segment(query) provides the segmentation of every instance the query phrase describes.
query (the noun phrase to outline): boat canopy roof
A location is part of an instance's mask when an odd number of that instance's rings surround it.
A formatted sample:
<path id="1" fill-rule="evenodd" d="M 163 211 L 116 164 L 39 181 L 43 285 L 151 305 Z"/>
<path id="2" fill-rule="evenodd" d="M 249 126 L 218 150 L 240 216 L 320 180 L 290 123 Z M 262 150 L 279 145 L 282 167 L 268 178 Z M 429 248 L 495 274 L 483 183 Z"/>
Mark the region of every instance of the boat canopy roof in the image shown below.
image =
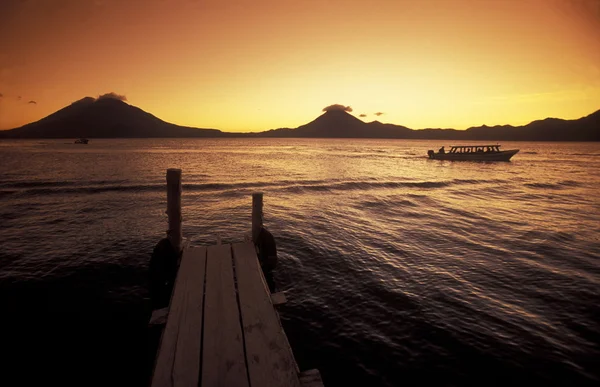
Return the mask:
<path id="1" fill-rule="evenodd" d="M 458 146 L 451 146 L 451 148 L 472 148 L 489 147 L 500 147 L 500 145 L 496 144 L 494 145 L 476 145 Z"/>

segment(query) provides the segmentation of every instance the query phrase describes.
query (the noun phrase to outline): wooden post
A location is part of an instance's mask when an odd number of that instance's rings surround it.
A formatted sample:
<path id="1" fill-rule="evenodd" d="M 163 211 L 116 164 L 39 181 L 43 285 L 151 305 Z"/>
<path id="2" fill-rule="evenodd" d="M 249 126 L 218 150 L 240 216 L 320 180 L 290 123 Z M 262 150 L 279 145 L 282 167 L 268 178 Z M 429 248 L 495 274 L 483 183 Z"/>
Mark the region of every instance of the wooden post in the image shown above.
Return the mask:
<path id="1" fill-rule="evenodd" d="M 253 193 L 252 196 L 252 241 L 256 244 L 258 237 L 263 226 L 263 193 Z"/>
<path id="2" fill-rule="evenodd" d="M 181 194 L 182 190 L 181 179 L 182 172 L 181 169 L 168 169 L 166 177 L 167 181 L 167 204 L 168 226 L 167 236 L 177 252 L 181 252 L 182 240 L 182 223 L 181 200 Z"/>

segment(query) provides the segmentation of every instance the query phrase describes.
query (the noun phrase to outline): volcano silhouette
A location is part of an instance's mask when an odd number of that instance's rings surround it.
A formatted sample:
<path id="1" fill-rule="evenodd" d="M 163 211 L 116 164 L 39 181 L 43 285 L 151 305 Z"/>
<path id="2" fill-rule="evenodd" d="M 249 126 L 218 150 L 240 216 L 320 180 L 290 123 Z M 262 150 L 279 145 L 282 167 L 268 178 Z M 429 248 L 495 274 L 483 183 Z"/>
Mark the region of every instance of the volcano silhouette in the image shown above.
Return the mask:
<path id="1" fill-rule="evenodd" d="M 323 114 L 312 121 L 293 130 L 293 134 L 302 137 L 341 138 L 378 138 L 403 137 L 408 138 L 412 131 L 406 127 L 388 124 L 383 124 L 377 121 L 366 123 L 352 115 L 344 111 L 328 111 Z"/>
<path id="2" fill-rule="evenodd" d="M 132 138 L 215 137 L 276 137 L 299 138 L 371 138 L 508 141 L 600 141 L 600 110 L 576 120 L 567 120 L 552 118 L 534 121 L 524 126 L 505 125 L 472 127 L 466 130 L 442 129 L 426 129 L 414 130 L 403 126 L 375 121 L 367 123 L 344 111 L 338 110 L 327 111 L 312 121 L 296 128 L 283 128 L 254 133 L 233 133 L 212 129 L 205 129 L 181 126 L 166 122 L 143 110 L 117 99 L 86 97 L 40 120 L 15 129 L 0 131 L 1 138 Z"/>
<path id="3" fill-rule="evenodd" d="M 4 137 L 15 138 L 76 138 L 80 137 L 101 138 L 182 137 L 213 137 L 225 134 L 218 130 L 212 129 L 200 129 L 181 126 L 165 122 L 155 116 L 125 102 L 111 98 L 99 98 L 86 97 L 40 120 L 0 134 Z"/>

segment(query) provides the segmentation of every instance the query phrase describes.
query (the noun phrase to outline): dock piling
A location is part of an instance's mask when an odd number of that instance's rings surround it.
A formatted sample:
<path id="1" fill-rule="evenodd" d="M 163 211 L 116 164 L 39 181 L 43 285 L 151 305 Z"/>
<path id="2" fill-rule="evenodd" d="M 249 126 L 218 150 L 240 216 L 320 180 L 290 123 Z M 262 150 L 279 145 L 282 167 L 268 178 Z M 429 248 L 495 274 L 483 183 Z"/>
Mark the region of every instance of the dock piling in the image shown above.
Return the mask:
<path id="1" fill-rule="evenodd" d="M 287 301 L 284 293 L 270 293 L 257 253 L 256 243 L 263 227 L 263 193 L 253 193 L 252 198 L 252 230 L 245 235 L 244 242 L 223 243 L 220 233 L 216 235 L 217 245 L 205 247 L 191 247 L 187 241 L 185 248 L 182 242 L 181 169 L 168 169 L 167 174 L 167 210 L 169 226 L 168 238 L 181 257 L 168 307 L 153 311 L 149 326 L 163 328 L 158 346 L 151 387 L 199 386 L 224 386 L 323 387 L 319 372 L 315 370 L 300 372 L 276 308 Z M 263 237 L 272 237 L 268 232 Z"/>
<path id="2" fill-rule="evenodd" d="M 181 177 L 182 173 L 181 169 L 171 169 L 173 168 L 167 170 L 167 204 L 168 226 L 167 236 L 175 250 L 180 253 L 182 249 L 182 222 L 181 199 L 182 188 L 181 181 Z"/>
<path id="3" fill-rule="evenodd" d="M 261 192 L 259 193 L 253 193 L 252 196 L 252 239 L 253 243 L 257 244 L 258 237 L 263 226 L 263 193 Z"/>

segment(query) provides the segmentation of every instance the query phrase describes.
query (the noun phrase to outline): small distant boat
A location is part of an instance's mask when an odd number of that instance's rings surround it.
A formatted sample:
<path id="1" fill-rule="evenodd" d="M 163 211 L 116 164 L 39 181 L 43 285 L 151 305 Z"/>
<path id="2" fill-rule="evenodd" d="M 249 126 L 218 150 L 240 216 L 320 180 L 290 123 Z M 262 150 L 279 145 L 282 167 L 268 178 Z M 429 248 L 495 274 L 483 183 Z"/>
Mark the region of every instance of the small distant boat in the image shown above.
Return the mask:
<path id="1" fill-rule="evenodd" d="M 429 159 L 444 160 L 467 161 L 509 161 L 512 156 L 519 152 L 519 149 L 505 150 L 500 150 L 500 145 L 473 145 L 469 146 L 451 146 L 450 150 L 446 152 L 444 146 L 437 152 L 430 150 L 428 152 Z"/>
<path id="2" fill-rule="evenodd" d="M 76 139 L 74 143 L 77 144 L 88 144 L 89 140 L 90 139 L 82 138 L 78 138 L 80 139 Z"/>

